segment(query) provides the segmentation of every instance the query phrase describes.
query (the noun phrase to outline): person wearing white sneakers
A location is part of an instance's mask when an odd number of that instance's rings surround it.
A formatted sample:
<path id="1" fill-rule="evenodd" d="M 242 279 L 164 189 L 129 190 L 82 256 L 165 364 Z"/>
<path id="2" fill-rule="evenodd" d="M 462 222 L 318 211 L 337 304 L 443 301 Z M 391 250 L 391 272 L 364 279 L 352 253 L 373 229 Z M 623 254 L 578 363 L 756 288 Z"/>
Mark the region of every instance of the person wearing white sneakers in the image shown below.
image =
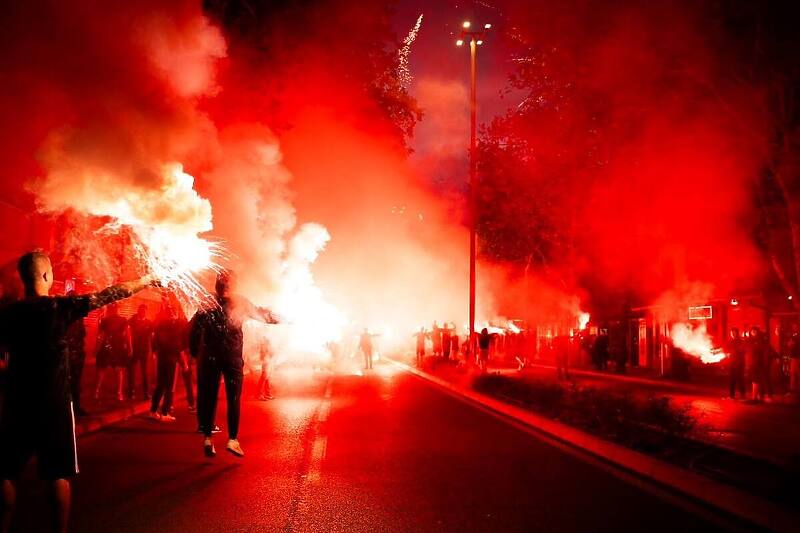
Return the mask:
<path id="1" fill-rule="evenodd" d="M 197 311 L 191 322 L 189 340 L 191 355 L 197 359 L 198 390 L 197 401 L 199 425 L 204 435 L 204 452 L 207 457 L 214 457 L 216 453 L 212 440 L 220 380 L 224 379 L 227 404 L 228 441 L 225 450 L 238 457 L 243 457 L 244 453 L 238 440 L 243 373 L 243 337 L 242 322 L 247 319 L 254 319 L 269 324 L 279 323 L 277 317 L 269 310 L 257 307 L 244 298 L 233 295 L 233 278 L 230 273 L 222 272 L 217 277 L 215 288 L 216 296 L 215 306 Z"/>
<path id="2" fill-rule="evenodd" d="M 181 353 L 186 349 L 187 341 L 187 327 L 185 319 L 179 316 L 178 306 L 165 297 L 153 334 L 152 347 L 157 359 L 157 384 L 152 396 L 150 415 L 152 419 L 164 422 L 173 422 L 177 419 L 170 413 L 172 403 L 176 369 Z M 159 413 L 159 405 L 163 396 L 163 402 Z"/>

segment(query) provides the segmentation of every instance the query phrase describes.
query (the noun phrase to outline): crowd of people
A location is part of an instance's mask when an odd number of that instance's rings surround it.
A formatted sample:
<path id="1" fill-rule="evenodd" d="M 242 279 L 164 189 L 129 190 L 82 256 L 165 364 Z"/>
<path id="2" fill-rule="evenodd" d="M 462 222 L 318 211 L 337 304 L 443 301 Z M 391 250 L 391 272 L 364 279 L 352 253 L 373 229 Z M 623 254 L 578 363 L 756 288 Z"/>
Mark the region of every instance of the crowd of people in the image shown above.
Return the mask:
<path id="1" fill-rule="evenodd" d="M 755 402 L 772 401 L 778 387 L 775 376 L 781 373 L 779 367 L 782 357 L 770 344 L 766 336 L 757 326 L 750 328 L 745 337 L 738 328 L 731 328 L 730 337 L 725 348 L 728 357 L 729 373 L 729 397 L 735 399 L 737 391 L 740 398 Z M 800 383 L 800 327 L 794 324 L 786 346 L 790 362 L 788 394 L 797 394 Z"/>
<path id="2" fill-rule="evenodd" d="M 188 322 L 174 301 L 165 296 L 158 316 L 154 322 L 149 321 L 143 305 L 130 320 L 121 316 L 115 303 L 151 286 L 160 287 L 160 283 L 151 276 L 115 285 L 93 294 L 50 296 L 54 279 L 51 261 L 45 253 L 36 251 L 23 255 L 18 262 L 18 273 L 24 287 L 24 298 L 0 307 L 0 350 L 7 355 L 1 359 L 4 391 L 0 408 L 0 481 L 2 485 L 2 513 L 0 517 L 0 532 L 9 531 L 16 498 L 16 483 L 31 457 L 36 456 L 39 476 L 50 483 L 56 510 L 55 531 L 66 531 L 71 497 L 70 479 L 79 472 L 75 435 L 75 414 L 85 414 L 80 403 L 82 374 L 85 363 L 86 330 L 83 320 L 93 310 L 104 308 L 104 314 L 98 325 L 96 352 L 98 375 L 96 397 L 102 396 L 103 383 L 116 378 L 116 399 L 134 398 L 138 372 L 144 399 L 150 398 L 148 383 L 148 361 L 152 354 L 156 359 L 156 381 L 151 400 L 151 419 L 168 422 L 175 420 L 171 412 L 172 396 L 177 368 L 183 374 L 190 410 L 195 411 L 190 355 L 197 365 L 197 406 L 198 432 L 202 433 L 204 454 L 209 458 L 217 455 L 211 436 L 220 430 L 215 423 L 219 384 L 224 381 L 227 404 L 228 440 L 225 449 L 238 458 L 244 455 L 238 436 L 242 387 L 244 378 L 243 323 L 248 318 L 268 324 L 278 323 L 277 316 L 234 293 L 234 278 L 227 272 L 217 276 L 214 302 L 198 311 Z M 271 398 L 269 387 L 271 348 L 265 340 L 258 347 L 261 364 L 259 395 L 261 399 Z"/>

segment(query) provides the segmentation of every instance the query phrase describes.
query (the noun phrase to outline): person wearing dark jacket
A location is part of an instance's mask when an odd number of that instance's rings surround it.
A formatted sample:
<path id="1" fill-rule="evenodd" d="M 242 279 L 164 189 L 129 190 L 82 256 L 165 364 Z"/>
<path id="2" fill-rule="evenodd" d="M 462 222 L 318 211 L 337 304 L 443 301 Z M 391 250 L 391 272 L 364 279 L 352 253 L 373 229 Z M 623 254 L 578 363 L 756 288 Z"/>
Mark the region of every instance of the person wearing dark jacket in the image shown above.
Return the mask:
<path id="1" fill-rule="evenodd" d="M 176 418 L 169 413 L 172 405 L 176 368 L 182 352 L 187 348 L 187 325 L 185 319 L 181 317 L 174 304 L 166 300 L 155 326 L 152 341 L 152 348 L 157 360 L 156 387 L 153 393 L 150 413 L 150 417 L 156 420 L 167 422 L 174 422 Z M 163 403 L 159 412 L 159 405 L 163 397 Z"/>
<path id="2" fill-rule="evenodd" d="M 730 337 L 726 346 L 725 350 L 728 356 L 729 370 L 729 387 L 730 398 L 734 399 L 736 394 L 736 390 L 738 390 L 742 399 L 746 398 L 745 385 L 745 358 L 746 348 L 745 343 L 741 336 L 739 329 L 734 327 L 730 332 Z"/>
<path id="3" fill-rule="evenodd" d="M 278 323 L 277 317 L 268 310 L 256 307 L 246 299 L 233 294 L 233 278 L 228 272 L 218 274 L 215 287 L 216 293 L 215 305 L 206 309 L 199 310 L 191 320 L 189 342 L 191 355 L 197 359 L 198 389 L 198 423 L 204 435 L 204 452 L 207 457 L 214 457 L 216 453 L 211 437 L 214 426 L 220 379 L 224 380 L 227 403 L 228 441 L 225 449 L 237 457 L 244 456 L 238 437 L 244 361 L 243 356 L 243 320 L 254 319 L 270 324 Z"/>
<path id="4" fill-rule="evenodd" d="M 130 331 L 131 343 L 131 357 L 128 363 L 127 372 L 127 391 L 129 399 L 134 399 L 135 393 L 135 376 L 137 367 L 141 375 L 143 395 L 144 400 L 150 399 L 148 379 L 148 369 L 152 343 L 153 331 L 153 324 L 146 316 L 146 306 L 142 304 L 137 308 L 137 312 L 128 322 Z"/>

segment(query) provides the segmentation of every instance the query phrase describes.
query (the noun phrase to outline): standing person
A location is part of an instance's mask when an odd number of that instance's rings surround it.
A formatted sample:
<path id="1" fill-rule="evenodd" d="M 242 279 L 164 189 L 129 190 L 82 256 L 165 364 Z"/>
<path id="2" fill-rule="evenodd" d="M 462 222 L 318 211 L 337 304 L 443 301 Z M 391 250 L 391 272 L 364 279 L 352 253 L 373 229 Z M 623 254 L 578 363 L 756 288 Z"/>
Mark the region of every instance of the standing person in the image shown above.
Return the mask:
<path id="1" fill-rule="evenodd" d="M 98 372 L 98 379 L 94 398 L 99 399 L 101 394 L 103 381 L 110 371 L 117 379 L 117 396 L 120 402 L 125 400 L 123 392 L 124 384 L 124 372 L 130 358 L 130 335 L 127 320 L 119 314 L 117 304 L 110 304 L 106 310 L 105 315 L 98 325 L 98 333 L 96 345 L 98 349 L 96 357 Z"/>
<path id="2" fill-rule="evenodd" d="M 372 334 L 370 334 L 367 328 L 364 328 L 359 341 L 359 348 L 363 355 L 364 359 L 365 369 L 369 370 L 373 368 L 373 347 Z"/>
<path id="3" fill-rule="evenodd" d="M 442 351 L 444 360 L 448 361 L 450 357 L 451 347 L 451 336 L 452 332 L 448 325 L 445 323 L 441 333 L 442 343 Z"/>
<path id="4" fill-rule="evenodd" d="M 190 353 L 198 361 L 198 423 L 204 435 L 204 452 L 207 457 L 214 457 L 216 453 L 212 439 L 220 379 L 224 379 L 226 396 L 229 439 L 225 449 L 239 458 L 244 456 L 238 437 L 244 360 L 243 355 L 243 335 L 242 324 L 245 319 L 251 318 L 270 324 L 278 323 L 277 317 L 268 310 L 256 307 L 247 300 L 233 294 L 234 279 L 228 272 L 218 274 L 215 287 L 216 301 L 214 307 L 199 310 L 192 319 L 190 330 Z"/>
<path id="5" fill-rule="evenodd" d="M 565 335 L 560 335 L 555 338 L 554 344 L 557 373 L 557 380 L 569 380 L 568 360 L 569 340 Z"/>
<path id="6" fill-rule="evenodd" d="M 491 344 L 491 336 L 489 333 L 487 328 L 483 328 L 478 337 L 478 343 L 479 351 L 478 364 L 482 373 L 486 373 L 489 355 L 489 351 Z"/>
<path id="7" fill-rule="evenodd" d="M 735 399 L 736 390 L 738 390 L 742 399 L 746 398 L 745 389 L 745 359 L 746 347 L 744 341 L 741 336 L 739 329 L 734 327 L 730 332 L 730 337 L 726 347 L 726 352 L 729 358 L 729 393 L 731 399 Z"/>
<path id="8" fill-rule="evenodd" d="M 87 414 L 82 407 L 81 400 L 81 383 L 84 365 L 85 365 L 85 345 L 86 329 L 83 319 L 79 319 L 72 323 L 67 331 L 66 338 L 67 355 L 70 372 L 70 388 L 74 412 L 77 417 L 81 417 Z M 74 291 L 70 291 L 66 296 L 75 297 Z"/>
<path id="9" fill-rule="evenodd" d="M 257 345 L 261 367 L 258 385 L 258 400 L 263 401 L 271 400 L 275 398 L 271 393 L 271 382 L 273 356 L 271 343 L 267 337 L 263 336 L 259 341 Z"/>
<path id="10" fill-rule="evenodd" d="M 800 325 L 793 323 L 791 329 L 792 332 L 787 345 L 790 361 L 790 392 L 798 395 L 800 384 Z"/>
<path id="11" fill-rule="evenodd" d="M 176 306 L 165 299 L 161 312 L 155 325 L 152 343 L 152 347 L 157 360 L 156 387 L 153 393 L 150 412 L 150 418 L 165 422 L 175 422 L 175 417 L 169 413 L 172 406 L 176 367 L 181 354 L 187 347 L 187 325 L 185 320 L 180 317 Z M 159 403 L 161 403 L 161 408 L 159 413 Z"/>
<path id="12" fill-rule="evenodd" d="M 456 327 L 454 323 L 451 323 L 451 333 L 450 337 L 451 347 L 451 354 L 457 361 L 459 352 L 459 339 Z"/>
<path id="13" fill-rule="evenodd" d="M 432 350 L 434 357 L 442 356 L 442 328 L 439 326 L 437 321 L 434 321 L 432 327 L 431 332 Z"/>
<path id="14" fill-rule="evenodd" d="M 427 335 L 424 326 L 421 326 L 418 332 L 414 334 L 416 341 L 416 362 L 418 367 L 422 367 L 425 355 L 425 339 Z"/>
<path id="15" fill-rule="evenodd" d="M 93 310 L 120 299 L 128 297 L 154 283 L 150 275 L 137 281 L 122 283 L 92 294 L 55 297 L 48 296 L 54 280 L 50 259 L 44 252 L 35 251 L 23 255 L 18 262 L 18 271 L 25 290 L 25 298 L 0 311 L 0 343 L 9 349 L 9 379 L 7 395 L 0 417 L 0 474 L 3 504 L 0 531 L 9 532 L 16 497 L 16 482 L 31 456 L 37 455 L 39 476 L 51 483 L 52 499 L 56 508 L 55 531 L 66 532 L 71 498 L 69 479 L 78 473 L 77 456 L 70 388 L 70 372 L 67 348 L 67 330 L 71 324 L 84 318 Z"/>
<path id="16" fill-rule="evenodd" d="M 754 403 L 763 400 L 763 387 L 762 389 L 764 366 L 766 361 L 765 346 L 765 342 L 758 327 L 754 326 L 750 329 L 750 337 L 749 337 L 745 354 L 745 371 L 747 379 L 751 385 L 751 399 Z"/>
<path id="17" fill-rule="evenodd" d="M 138 366 L 141 376 L 144 400 L 150 399 L 148 380 L 148 370 L 153 334 L 153 323 L 147 318 L 146 314 L 147 308 L 142 304 L 138 307 L 137 312 L 129 321 L 129 325 L 131 341 L 131 357 L 127 368 L 128 374 L 128 398 L 133 400 L 135 395 L 135 375 Z"/>

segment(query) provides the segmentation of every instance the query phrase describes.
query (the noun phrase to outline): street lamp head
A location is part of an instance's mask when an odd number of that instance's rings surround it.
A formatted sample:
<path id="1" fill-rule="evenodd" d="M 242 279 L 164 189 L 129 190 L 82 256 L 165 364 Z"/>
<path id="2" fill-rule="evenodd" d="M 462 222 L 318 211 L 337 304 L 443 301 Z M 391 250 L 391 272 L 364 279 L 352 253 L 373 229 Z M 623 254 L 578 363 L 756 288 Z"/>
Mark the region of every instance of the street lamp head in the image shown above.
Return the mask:
<path id="1" fill-rule="evenodd" d="M 484 28 L 488 30 L 489 29 L 491 29 L 492 25 L 493 24 L 487 23 L 484 26 Z"/>
<path id="2" fill-rule="evenodd" d="M 461 39 L 459 39 L 456 41 L 456 45 L 458 46 L 462 46 L 464 43 L 465 42 Z"/>
<path id="3" fill-rule="evenodd" d="M 464 29 L 468 29 L 472 26 L 471 25 L 470 21 L 464 21 L 462 25 L 462 26 Z"/>

